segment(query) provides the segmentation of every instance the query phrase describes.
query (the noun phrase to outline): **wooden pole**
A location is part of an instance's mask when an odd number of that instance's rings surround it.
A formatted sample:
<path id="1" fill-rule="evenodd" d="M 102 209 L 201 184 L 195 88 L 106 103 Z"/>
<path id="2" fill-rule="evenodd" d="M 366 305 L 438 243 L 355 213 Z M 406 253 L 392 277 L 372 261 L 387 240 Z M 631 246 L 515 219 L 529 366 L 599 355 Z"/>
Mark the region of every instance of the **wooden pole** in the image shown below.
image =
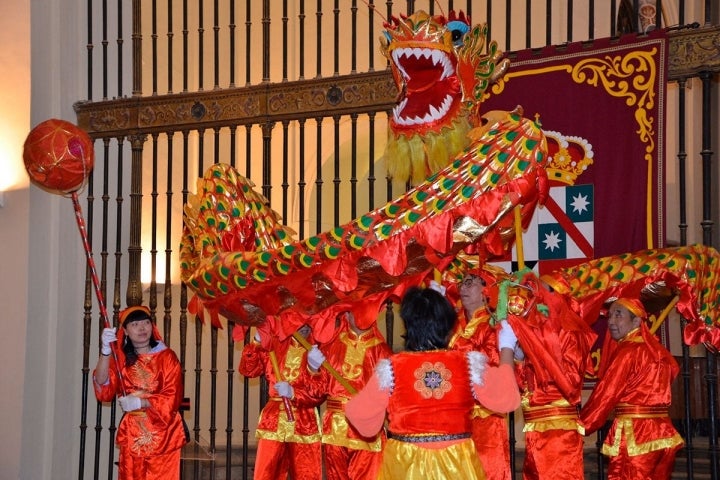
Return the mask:
<path id="1" fill-rule="evenodd" d="M 283 381 L 279 367 L 276 355 L 274 351 L 269 351 L 269 356 L 275 376 L 278 381 Z M 287 416 L 289 422 L 294 422 L 294 416 L 290 402 L 287 397 L 282 397 L 283 399 L 285 409 Z"/>
<path id="2" fill-rule="evenodd" d="M 668 315 L 671 310 L 675 307 L 679 300 L 679 296 L 677 294 L 660 314 L 656 319 L 654 319 L 652 324 L 650 328 L 650 332 L 654 334 L 658 329 Z"/>
<path id="3" fill-rule="evenodd" d="M 522 231 L 521 206 L 517 205 L 514 209 L 514 223 L 516 239 L 516 248 L 518 263 L 518 270 L 522 271 L 525 267 L 524 258 L 524 253 Z"/>
<path id="4" fill-rule="evenodd" d="M 322 364 L 328 371 L 350 394 L 354 395 L 358 392 L 345 378 L 341 376 L 339 372 L 333 368 L 331 364 L 326 360 Z M 293 337 L 308 351 L 312 350 L 312 345 L 301 335 L 297 332 L 293 332 Z"/>

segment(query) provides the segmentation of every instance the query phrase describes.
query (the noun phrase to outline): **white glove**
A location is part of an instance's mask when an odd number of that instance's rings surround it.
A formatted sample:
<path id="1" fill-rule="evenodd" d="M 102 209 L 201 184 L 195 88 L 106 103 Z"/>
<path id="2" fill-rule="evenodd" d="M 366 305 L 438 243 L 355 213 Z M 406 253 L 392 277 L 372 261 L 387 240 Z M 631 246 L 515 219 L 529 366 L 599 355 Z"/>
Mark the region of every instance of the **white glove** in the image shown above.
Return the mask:
<path id="1" fill-rule="evenodd" d="M 116 332 L 116 328 L 104 328 L 101 335 L 101 341 L 102 345 L 101 349 L 101 353 L 106 356 L 110 355 L 112 351 L 110 344 L 112 342 L 116 342 L 117 340 Z"/>
<path id="2" fill-rule="evenodd" d="M 446 287 L 440 284 L 434 280 L 431 280 L 429 284 L 429 288 L 434 290 L 441 294 L 441 295 L 445 296 L 446 292 Z"/>
<path id="3" fill-rule="evenodd" d="M 277 392 L 279 396 L 284 397 L 291 399 L 293 398 L 294 392 L 293 388 L 286 380 L 281 382 L 277 382 L 274 387 Z"/>
<path id="4" fill-rule="evenodd" d="M 129 395 L 125 396 L 118 397 L 118 402 L 123 410 L 123 411 L 128 412 L 141 409 L 142 407 L 142 403 L 141 398 L 133 395 Z"/>
<path id="5" fill-rule="evenodd" d="M 261 343 L 261 337 L 259 331 L 256 331 L 254 335 L 254 339 L 257 343 Z"/>
<path id="6" fill-rule="evenodd" d="M 524 352 L 519 343 L 515 345 L 514 352 L 514 359 L 519 361 L 523 361 L 525 357 L 525 356 Z"/>
<path id="7" fill-rule="evenodd" d="M 501 351 L 502 348 L 509 348 L 514 350 L 514 348 L 517 342 L 517 338 L 512 328 L 506 320 L 501 320 L 501 328 L 498 334 L 498 347 Z"/>
<path id="8" fill-rule="evenodd" d="M 311 350 L 308 352 L 307 357 L 308 364 L 312 370 L 317 371 L 326 359 L 325 355 L 320 351 L 317 345 L 313 345 Z"/>

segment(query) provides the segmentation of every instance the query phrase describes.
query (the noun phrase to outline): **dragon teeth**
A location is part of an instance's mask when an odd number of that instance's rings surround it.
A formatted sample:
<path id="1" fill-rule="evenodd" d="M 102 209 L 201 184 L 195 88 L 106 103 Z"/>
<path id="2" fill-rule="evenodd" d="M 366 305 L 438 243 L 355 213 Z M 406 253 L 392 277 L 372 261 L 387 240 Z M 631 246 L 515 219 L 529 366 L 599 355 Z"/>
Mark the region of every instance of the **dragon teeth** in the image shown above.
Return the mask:
<path id="1" fill-rule="evenodd" d="M 432 60 L 433 64 L 442 66 L 443 70 L 440 81 L 456 73 L 450 60 L 446 54 L 442 50 L 414 47 L 416 48 L 398 48 L 392 51 L 392 58 L 398 69 L 406 80 L 411 77 L 404 68 L 402 64 L 403 59 L 408 59 L 413 58 L 419 59 L 423 58 Z"/>
<path id="2" fill-rule="evenodd" d="M 447 94 L 439 107 L 431 106 L 429 108 L 429 112 L 422 117 L 416 116 L 412 118 L 402 116 L 402 111 L 407 104 L 408 100 L 404 99 L 400 104 L 396 105 L 393 109 L 393 117 L 396 123 L 403 126 L 410 126 L 433 122 L 442 118 L 447 114 L 452 104 L 452 96 Z"/>

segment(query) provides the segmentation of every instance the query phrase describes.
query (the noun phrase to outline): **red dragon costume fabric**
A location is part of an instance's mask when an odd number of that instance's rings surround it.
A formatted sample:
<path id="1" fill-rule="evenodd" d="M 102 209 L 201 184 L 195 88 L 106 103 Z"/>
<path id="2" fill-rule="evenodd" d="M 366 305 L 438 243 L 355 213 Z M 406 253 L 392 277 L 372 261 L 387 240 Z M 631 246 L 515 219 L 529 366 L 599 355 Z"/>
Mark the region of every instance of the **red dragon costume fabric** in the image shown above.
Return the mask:
<path id="1" fill-rule="evenodd" d="M 252 185 L 225 163 L 213 165 L 199 182 L 197 195 L 191 195 L 185 211 L 186 228 L 181 244 L 181 269 L 183 281 L 195 292 L 195 312 L 202 306 L 214 316 L 221 313 L 242 325 L 260 325 L 270 316 L 279 316 L 285 337 L 312 317 L 328 320 L 357 302 L 365 308 L 377 308 L 388 296 L 401 294 L 408 286 L 419 284 L 433 268 L 442 270 L 467 246 L 483 255 L 500 254 L 511 245 L 513 226 L 512 209 L 520 207 L 526 219 L 546 192 L 544 137 L 538 125 L 511 111 L 485 116 L 486 125 L 475 129 L 473 146 L 442 170 L 394 201 L 347 224 L 303 240 L 294 240 L 262 196 L 252 190 Z M 325 340 L 332 334 L 313 324 L 317 339 Z"/>

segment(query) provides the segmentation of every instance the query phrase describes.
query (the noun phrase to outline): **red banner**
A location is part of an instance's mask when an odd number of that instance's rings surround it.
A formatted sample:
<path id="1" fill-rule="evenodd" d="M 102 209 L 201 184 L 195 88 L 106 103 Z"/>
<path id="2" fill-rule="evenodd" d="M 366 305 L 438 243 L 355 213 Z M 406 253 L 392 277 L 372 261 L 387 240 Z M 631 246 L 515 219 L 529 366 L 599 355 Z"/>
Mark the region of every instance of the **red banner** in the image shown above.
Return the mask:
<path id="1" fill-rule="evenodd" d="M 540 273 L 610 255 L 664 246 L 664 172 L 666 75 L 667 69 L 667 37 L 661 30 L 646 36 L 627 35 L 615 40 L 609 39 L 522 51 L 510 56 L 511 65 L 507 73 L 492 89 L 482 108 L 484 112 L 492 110 L 511 110 L 520 104 L 527 118 L 538 117 L 547 136 L 552 163 L 548 171 L 552 187 L 549 203 L 535 215 L 539 218 L 524 236 L 526 260 L 531 267 L 537 259 Z"/>

